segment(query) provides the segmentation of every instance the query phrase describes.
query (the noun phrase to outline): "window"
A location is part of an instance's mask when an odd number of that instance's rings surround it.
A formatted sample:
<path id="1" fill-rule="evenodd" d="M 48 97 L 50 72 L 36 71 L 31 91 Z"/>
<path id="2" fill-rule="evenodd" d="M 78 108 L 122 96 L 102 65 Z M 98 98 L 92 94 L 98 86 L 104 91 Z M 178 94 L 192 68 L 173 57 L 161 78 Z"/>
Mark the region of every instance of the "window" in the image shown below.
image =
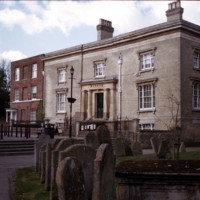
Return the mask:
<path id="1" fill-rule="evenodd" d="M 20 77 L 20 68 L 15 68 L 15 81 L 19 81 Z"/>
<path id="2" fill-rule="evenodd" d="M 139 110 L 147 110 L 154 109 L 155 107 L 155 85 L 153 84 L 146 84 L 148 85 L 143 85 L 139 86 Z"/>
<path id="3" fill-rule="evenodd" d="M 154 130 L 154 124 L 148 123 L 150 124 L 139 124 L 139 130 Z"/>
<path id="4" fill-rule="evenodd" d="M 66 69 L 58 69 L 58 83 L 61 83 L 66 82 Z"/>
<path id="5" fill-rule="evenodd" d="M 30 110 L 30 121 L 36 121 L 36 110 Z"/>
<path id="6" fill-rule="evenodd" d="M 57 104 L 57 112 L 65 112 L 65 106 L 66 98 L 66 94 L 64 93 L 57 93 L 57 101 L 56 106 Z"/>
<path id="7" fill-rule="evenodd" d="M 14 99 L 15 101 L 19 101 L 19 88 L 18 88 L 16 89 L 15 90 L 15 94 Z"/>
<path id="8" fill-rule="evenodd" d="M 193 65 L 194 69 L 200 69 L 200 53 L 198 52 L 194 52 L 194 61 Z"/>
<path id="9" fill-rule="evenodd" d="M 36 99 L 37 93 L 37 86 L 33 86 L 32 89 L 32 99 Z"/>
<path id="10" fill-rule="evenodd" d="M 95 63 L 95 77 L 103 77 L 104 75 L 104 63 Z"/>
<path id="11" fill-rule="evenodd" d="M 37 64 L 33 64 L 32 67 L 32 78 L 37 78 Z"/>
<path id="12" fill-rule="evenodd" d="M 193 86 L 193 109 L 197 109 L 200 110 L 200 83 L 194 83 Z"/>
<path id="13" fill-rule="evenodd" d="M 146 53 L 148 54 L 144 54 L 140 55 L 140 69 L 141 71 L 150 70 L 154 68 L 154 58 L 153 53 Z"/>

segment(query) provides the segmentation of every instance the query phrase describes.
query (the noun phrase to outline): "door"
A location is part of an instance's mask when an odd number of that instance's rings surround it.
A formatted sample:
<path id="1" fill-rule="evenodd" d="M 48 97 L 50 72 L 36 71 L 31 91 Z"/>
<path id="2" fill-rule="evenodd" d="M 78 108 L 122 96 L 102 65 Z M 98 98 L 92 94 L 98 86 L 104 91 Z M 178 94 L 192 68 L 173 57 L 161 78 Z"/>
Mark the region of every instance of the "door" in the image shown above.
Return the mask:
<path id="1" fill-rule="evenodd" d="M 96 118 L 103 118 L 103 93 L 96 93 Z"/>

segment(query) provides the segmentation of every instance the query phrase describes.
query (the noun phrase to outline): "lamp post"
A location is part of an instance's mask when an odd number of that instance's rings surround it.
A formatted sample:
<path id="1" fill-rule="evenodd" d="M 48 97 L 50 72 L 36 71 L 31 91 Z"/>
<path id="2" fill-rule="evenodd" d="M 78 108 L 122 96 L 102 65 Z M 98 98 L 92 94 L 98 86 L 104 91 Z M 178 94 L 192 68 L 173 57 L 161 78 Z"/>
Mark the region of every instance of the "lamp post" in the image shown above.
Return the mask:
<path id="1" fill-rule="evenodd" d="M 73 81 L 74 69 L 72 65 L 70 71 L 71 75 L 71 79 L 70 77 L 71 81 L 71 97 L 68 98 L 68 102 L 70 103 L 70 121 L 69 134 L 69 138 L 73 137 L 72 136 L 72 105 L 76 100 L 76 99 L 72 97 L 73 93 Z"/>

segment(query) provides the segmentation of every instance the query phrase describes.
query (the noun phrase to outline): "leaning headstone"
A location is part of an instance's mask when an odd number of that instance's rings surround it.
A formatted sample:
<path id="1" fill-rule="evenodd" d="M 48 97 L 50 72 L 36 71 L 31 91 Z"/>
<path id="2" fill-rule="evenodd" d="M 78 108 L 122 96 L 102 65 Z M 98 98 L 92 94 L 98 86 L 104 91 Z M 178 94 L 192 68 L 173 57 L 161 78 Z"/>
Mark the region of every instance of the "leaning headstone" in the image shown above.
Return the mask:
<path id="1" fill-rule="evenodd" d="M 85 139 L 84 140 L 86 141 L 84 141 L 86 145 L 88 145 L 95 149 L 97 149 L 99 146 L 98 138 L 96 134 L 94 133 L 96 132 L 89 132 L 85 135 Z"/>
<path id="2" fill-rule="evenodd" d="M 159 144 L 160 142 L 158 138 L 157 137 L 154 137 L 150 138 L 150 141 L 152 148 L 153 149 L 155 154 L 159 153 L 158 152 Z"/>
<path id="3" fill-rule="evenodd" d="M 181 142 L 179 150 L 179 152 L 186 152 L 186 148 L 184 142 Z"/>
<path id="4" fill-rule="evenodd" d="M 142 155 L 142 150 L 141 143 L 139 142 L 133 142 L 131 145 L 131 147 L 133 155 L 134 156 Z"/>
<path id="5" fill-rule="evenodd" d="M 81 140 L 76 139 L 72 138 L 68 138 L 67 139 L 63 139 L 57 144 L 56 149 L 51 152 L 51 177 L 50 190 L 51 190 L 50 194 L 50 198 L 51 200 L 55 200 L 59 197 L 56 196 L 58 195 L 57 190 L 55 178 L 56 178 L 56 172 L 58 165 L 58 161 L 59 151 L 63 151 L 64 150 L 70 146 L 74 144 L 80 144 L 81 142 Z"/>
<path id="6" fill-rule="evenodd" d="M 59 200 L 90 200 L 86 198 L 86 192 L 85 188 L 84 176 L 81 164 L 76 158 L 68 157 L 67 157 L 63 159 L 59 164 L 56 175 L 56 180 L 58 191 Z"/>
<path id="7" fill-rule="evenodd" d="M 96 158 L 94 161 L 94 178 L 93 187 L 92 200 L 111 200 L 113 199 L 114 189 L 114 177 L 115 161 L 112 149 L 112 146 L 109 144 L 101 144 L 101 145 L 97 151 Z"/>
<path id="8" fill-rule="evenodd" d="M 86 193 L 87 200 L 91 200 L 92 196 L 93 180 L 93 170 L 94 162 L 93 162 L 96 156 L 96 152 L 92 147 L 85 145 L 81 144 L 77 144 L 71 146 L 64 151 L 60 151 L 59 154 L 59 161 L 60 161 L 66 157 L 73 157 L 77 159 L 81 164 L 83 169 L 85 185 Z"/>
<path id="9" fill-rule="evenodd" d="M 169 153 L 170 153 L 169 142 L 168 140 L 164 140 L 162 141 L 161 142 L 158 150 L 157 157 L 160 159 L 165 159 L 168 152 Z"/>
<path id="10" fill-rule="evenodd" d="M 98 127 L 96 131 L 96 133 L 98 140 L 99 146 L 104 143 L 105 143 L 111 144 L 111 139 L 109 129 L 106 127 L 108 126 L 102 125 Z"/>
<path id="11" fill-rule="evenodd" d="M 51 174 L 51 153 L 59 142 L 60 141 L 62 140 L 59 138 L 55 138 L 57 139 L 53 139 L 50 143 L 47 143 L 46 150 L 46 162 L 45 177 L 45 188 L 48 192 L 50 190 L 50 186 Z"/>
<path id="12" fill-rule="evenodd" d="M 124 139 L 122 138 L 116 138 L 114 141 L 114 154 L 117 156 L 125 156 L 126 155 L 125 148 Z"/>
<path id="13" fill-rule="evenodd" d="M 51 141 L 51 139 L 49 135 L 45 134 L 41 134 L 38 140 L 35 144 L 34 149 L 34 159 L 36 170 L 37 173 L 39 170 L 39 160 L 40 160 L 39 156 L 39 152 L 42 145 L 47 143 Z"/>

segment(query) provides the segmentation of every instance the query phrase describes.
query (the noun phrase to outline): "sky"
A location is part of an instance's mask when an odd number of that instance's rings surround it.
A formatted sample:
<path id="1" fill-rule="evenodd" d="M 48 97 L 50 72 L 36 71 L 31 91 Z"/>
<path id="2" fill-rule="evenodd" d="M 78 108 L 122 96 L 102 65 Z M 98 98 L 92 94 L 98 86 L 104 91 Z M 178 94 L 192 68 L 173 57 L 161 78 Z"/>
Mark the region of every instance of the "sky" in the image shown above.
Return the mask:
<path id="1" fill-rule="evenodd" d="M 142 28 L 161 23 L 167 21 L 165 12 L 168 8 L 168 3 L 173 1 L 88 1 L 37 1 L 4 1 L 0 0 L 0 59 L 4 59 L 12 61 L 18 60 L 29 57 L 47 53 L 66 48 L 95 41 L 97 40 L 97 35 L 96 26 L 101 18 L 111 21 L 114 29 L 114 36 L 115 36 Z M 184 9 L 183 18 L 188 21 L 200 25 L 200 1 L 181 1 L 181 4 Z"/>

